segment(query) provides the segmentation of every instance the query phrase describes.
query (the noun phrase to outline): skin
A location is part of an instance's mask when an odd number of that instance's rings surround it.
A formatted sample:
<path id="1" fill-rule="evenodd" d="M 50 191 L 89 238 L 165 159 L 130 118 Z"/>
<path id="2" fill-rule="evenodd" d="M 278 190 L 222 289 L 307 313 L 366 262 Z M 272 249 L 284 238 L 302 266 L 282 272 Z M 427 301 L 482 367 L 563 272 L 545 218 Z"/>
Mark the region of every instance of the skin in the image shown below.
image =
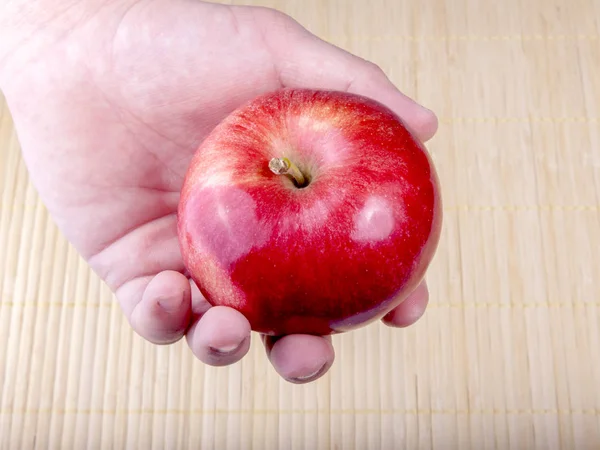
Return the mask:
<path id="1" fill-rule="evenodd" d="M 249 351 L 251 333 L 247 319 L 228 307 L 210 307 L 185 272 L 177 240 L 176 211 L 185 172 L 195 150 L 211 130 L 232 110 L 259 94 L 286 86 L 342 90 L 375 98 L 396 112 L 422 142 L 432 138 L 438 125 L 434 114 L 402 94 L 377 66 L 318 39 L 286 15 L 267 8 L 226 6 L 187 0 L 48 1 L 36 2 L 5 1 L 0 14 L 0 85 L 11 111 L 31 180 L 58 227 L 96 273 L 111 287 L 132 327 L 142 337 L 155 344 L 171 344 L 185 337 L 193 354 L 208 365 L 222 366 L 237 362 Z M 304 384 L 322 376 L 334 362 L 334 351 L 330 337 L 291 335 L 275 339 L 261 336 L 273 368 L 286 380 Z M 405 328 L 423 316 L 429 296 L 424 282 L 401 305 L 382 319 L 386 325 Z"/>

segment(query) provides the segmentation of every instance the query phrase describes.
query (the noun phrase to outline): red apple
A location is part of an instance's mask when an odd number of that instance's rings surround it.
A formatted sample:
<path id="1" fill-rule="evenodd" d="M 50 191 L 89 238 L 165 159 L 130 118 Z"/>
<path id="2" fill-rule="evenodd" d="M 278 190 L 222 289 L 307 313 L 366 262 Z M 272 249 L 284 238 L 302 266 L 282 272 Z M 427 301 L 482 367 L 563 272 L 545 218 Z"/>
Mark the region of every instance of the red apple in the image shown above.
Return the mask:
<path id="1" fill-rule="evenodd" d="M 185 267 L 211 305 L 225 305 L 240 311 L 249 321 L 254 331 L 270 335 L 301 333 L 324 335 L 351 330 L 380 318 L 403 301 L 422 279 L 438 245 L 442 216 L 438 178 L 427 151 L 390 109 L 370 99 L 342 92 L 284 89 L 255 99 L 234 112 L 218 125 L 201 145 L 192 160 L 182 189 L 178 214 L 178 232 Z"/>

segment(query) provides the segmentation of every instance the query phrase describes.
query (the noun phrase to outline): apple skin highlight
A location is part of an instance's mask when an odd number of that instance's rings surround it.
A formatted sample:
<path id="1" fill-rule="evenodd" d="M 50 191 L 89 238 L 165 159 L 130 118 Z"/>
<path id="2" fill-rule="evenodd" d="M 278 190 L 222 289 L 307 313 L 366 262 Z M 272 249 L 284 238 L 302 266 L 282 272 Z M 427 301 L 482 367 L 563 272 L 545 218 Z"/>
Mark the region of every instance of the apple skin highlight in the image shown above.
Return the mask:
<path id="1" fill-rule="evenodd" d="M 398 117 L 386 107 L 370 99 L 342 92 L 285 89 L 258 97 L 234 112 L 218 125 L 201 145 L 192 159 L 182 189 L 178 213 L 178 230 L 183 260 L 190 275 L 210 304 L 234 307 L 248 319 L 254 331 L 269 335 L 308 334 L 325 335 L 352 330 L 379 319 L 402 302 L 423 278 L 437 248 L 441 230 L 442 210 L 438 177 L 426 149 L 406 128 Z M 274 158 L 286 158 L 298 168 L 306 178 L 307 185 L 299 187 L 292 177 L 271 172 L 269 162 Z"/>

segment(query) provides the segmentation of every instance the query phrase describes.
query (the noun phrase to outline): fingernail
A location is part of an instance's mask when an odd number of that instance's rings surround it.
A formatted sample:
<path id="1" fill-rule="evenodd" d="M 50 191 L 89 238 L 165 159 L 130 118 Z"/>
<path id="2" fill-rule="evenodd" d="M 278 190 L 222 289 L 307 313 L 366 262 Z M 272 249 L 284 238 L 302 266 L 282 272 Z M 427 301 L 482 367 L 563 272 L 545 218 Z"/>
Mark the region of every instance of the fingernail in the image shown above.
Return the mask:
<path id="1" fill-rule="evenodd" d="M 306 383 L 311 381 L 317 378 L 323 374 L 326 370 L 329 363 L 325 363 L 318 369 L 314 372 L 307 375 L 303 376 L 288 378 L 288 382 L 289 381 L 293 383 Z"/>
<path id="2" fill-rule="evenodd" d="M 161 298 L 157 300 L 157 304 L 166 312 L 171 313 L 178 311 L 180 308 L 184 298 L 183 292 L 182 295 L 178 296 Z"/>
<path id="3" fill-rule="evenodd" d="M 209 346 L 209 351 L 213 354 L 217 356 L 224 356 L 228 355 L 233 354 L 239 350 L 243 345 L 247 339 L 243 339 L 242 341 L 237 344 L 233 344 L 225 345 L 218 347 Z"/>

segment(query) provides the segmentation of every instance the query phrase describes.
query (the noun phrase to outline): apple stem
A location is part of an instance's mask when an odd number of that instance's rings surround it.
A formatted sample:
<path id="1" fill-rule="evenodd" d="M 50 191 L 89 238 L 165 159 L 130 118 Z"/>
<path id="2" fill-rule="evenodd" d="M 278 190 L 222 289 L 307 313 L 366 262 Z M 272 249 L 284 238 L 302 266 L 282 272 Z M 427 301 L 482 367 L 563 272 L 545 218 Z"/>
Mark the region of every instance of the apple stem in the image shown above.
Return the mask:
<path id="1" fill-rule="evenodd" d="M 295 184 L 299 187 L 303 187 L 307 185 L 306 177 L 304 175 L 296 165 L 292 163 L 289 159 L 284 157 L 285 158 L 272 158 L 269 163 L 269 167 L 272 172 L 278 175 L 287 175 L 291 177 Z"/>

